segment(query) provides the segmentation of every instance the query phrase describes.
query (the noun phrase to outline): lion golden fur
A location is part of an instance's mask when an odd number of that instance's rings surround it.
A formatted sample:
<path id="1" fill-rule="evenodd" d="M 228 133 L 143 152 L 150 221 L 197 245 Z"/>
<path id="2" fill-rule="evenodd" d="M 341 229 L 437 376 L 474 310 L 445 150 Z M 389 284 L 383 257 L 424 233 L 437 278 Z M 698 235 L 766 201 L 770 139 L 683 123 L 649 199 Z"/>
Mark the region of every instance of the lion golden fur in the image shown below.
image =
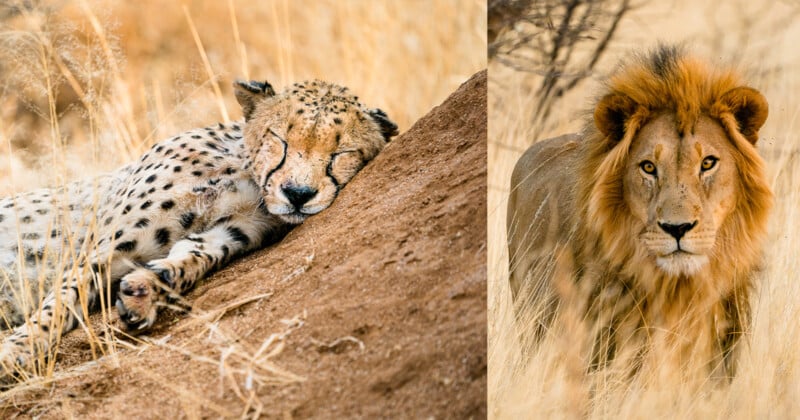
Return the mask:
<path id="1" fill-rule="evenodd" d="M 673 361 L 680 370 L 695 367 L 719 377 L 734 373 L 733 349 L 749 323 L 750 297 L 754 279 L 760 267 L 772 195 L 764 171 L 764 164 L 755 147 L 759 129 L 767 117 L 767 101 L 755 90 L 744 86 L 735 71 L 708 64 L 687 54 L 681 47 L 661 46 L 622 65 L 605 83 L 594 110 L 593 118 L 579 135 L 564 136 L 535 144 L 520 160 L 514 171 L 508 211 L 508 224 L 511 285 L 517 310 L 538 305 L 532 335 L 541 335 L 553 321 L 557 307 L 582 321 L 585 328 L 571 333 L 582 335 L 583 359 L 590 367 L 617 366 L 637 370 Z M 716 122 L 722 129 L 736 168 L 733 209 L 718 227 L 713 248 L 703 269 L 689 275 L 665 272 L 652 263 L 652 259 L 637 240 L 636 223 L 625 199 L 623 181 L 633 143 L 646 123 L 668 113 L 679 136 L 696 133 L 702 119 Z M 557 204 L 547 200 L 558 195 Z"/>

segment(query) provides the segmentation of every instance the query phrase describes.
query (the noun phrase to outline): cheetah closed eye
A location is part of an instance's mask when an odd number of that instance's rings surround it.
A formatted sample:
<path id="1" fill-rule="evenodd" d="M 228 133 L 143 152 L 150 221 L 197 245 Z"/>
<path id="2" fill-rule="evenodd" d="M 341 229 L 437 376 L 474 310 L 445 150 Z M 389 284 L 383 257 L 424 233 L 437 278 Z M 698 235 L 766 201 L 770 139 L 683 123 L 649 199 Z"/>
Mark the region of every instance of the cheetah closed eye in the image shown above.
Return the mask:
<path id="1" fill-rule="evenodd" d="M 15 372 L 32 371 L 60 335 L 76 327 L 85 316 L 81 308 L 98 304 L 108 285 L 117 292 L 116 306 L 125 329 L 136 331 L 150 327 L 169 297 L 185 293 L 210 271 L 220 267 L 236 256 L 280 239 L 290 228 L 330 206 L 343 186 L 397 134 L 397 127 L 382 110 L 366 108 L 344 87 L 320 81 L 296 83 L 278 95 L 268 83 L 236 81 L 235 96 L 242 107 L 245 120 L 189 131 L 157 144 L 135 162 L 96 179 L 0 199 L 0 266 L 9 280 L 0 287 L 0 328 L 15 328 L 2 344 L 0 359 L 6 376 Z M 29 295 L 38 303 L 38 279 L 44 279 L 46 295 L 41 306 L 27 313 L 18 296 Z M 82 306 L 79 295 L 88 300 Z"/>

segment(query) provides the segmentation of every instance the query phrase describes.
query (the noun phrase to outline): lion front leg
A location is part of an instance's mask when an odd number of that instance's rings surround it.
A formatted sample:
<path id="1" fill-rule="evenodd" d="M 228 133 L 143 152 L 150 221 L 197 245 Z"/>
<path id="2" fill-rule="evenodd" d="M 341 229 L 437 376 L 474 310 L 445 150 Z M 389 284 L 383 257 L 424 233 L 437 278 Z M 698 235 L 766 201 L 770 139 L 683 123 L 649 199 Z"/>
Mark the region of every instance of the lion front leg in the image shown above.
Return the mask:
<path id="1" fill-rule="evenodd" d="M 123 277 L 120 283 L 120 288 L 116 304 L 122 322 L 127 330 L 132 331 L 146 329 L 153 325 L 157 318 L 158 310 L 166 305 L 169 298 L 179 297 L 191 289 L 209 272 L 220 267 L 235 256 L 260 247 L 266 238 L 276 231 L 275 219 L 260 213 L 255 215 L 225 217 L 210 229 L 202 233 L 190 235 L 186 238 L 175 243 L 166 258 L 153 260 Z"/>

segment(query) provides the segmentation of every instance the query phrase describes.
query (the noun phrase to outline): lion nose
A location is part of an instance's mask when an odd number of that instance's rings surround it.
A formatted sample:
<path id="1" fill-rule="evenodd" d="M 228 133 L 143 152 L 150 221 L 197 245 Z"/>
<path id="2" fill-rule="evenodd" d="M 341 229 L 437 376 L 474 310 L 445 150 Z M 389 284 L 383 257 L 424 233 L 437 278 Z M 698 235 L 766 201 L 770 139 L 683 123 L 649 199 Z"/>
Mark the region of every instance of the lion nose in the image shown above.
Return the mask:
<path id="1" fill-rule="evenodd" d="M 290 186 L 283 186 L 281 189 L 287 200 L 299 210 L 302 206 L 314 197 L 317 193 L 316 189 L 306 186 Z"/>
<path id="2" fill-rule="evenodd" d="M 672 236 L 678 241 L 689 231 L 697 225 L 697 221 L 690 223 L 675 224 L 663 223 L 659 222 L 658 224 L 661 228 L 663 230 L 668 233 Z"/>

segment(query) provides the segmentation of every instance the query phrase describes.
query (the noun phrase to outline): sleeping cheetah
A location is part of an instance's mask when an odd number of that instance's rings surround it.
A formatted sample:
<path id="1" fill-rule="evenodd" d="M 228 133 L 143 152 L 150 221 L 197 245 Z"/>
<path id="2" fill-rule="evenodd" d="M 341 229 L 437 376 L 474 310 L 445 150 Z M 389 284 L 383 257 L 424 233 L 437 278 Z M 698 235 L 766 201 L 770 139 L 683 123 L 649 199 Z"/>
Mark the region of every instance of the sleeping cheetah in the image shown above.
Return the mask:
<path id="1" fill-rule="evenodd" d="M 296 83 L 278 95 L 267 82 L 234 82 L 236 98 L 242 107 L 245 120 L 189 131 L 157 144 L 135 162 L 107 175 L 55 189 L 44 189 L 0 200 L 0 266 L 3 276 L 0 292 L 0 328 L 15 328 L 3 343 L 0 358 L 5 374 L 33 371 L 59 336 L 83 322 L 85 310 L 114 300 L 124 328 L 135 331 L 151 327 L 168 299 L 182 295 L 208 273 L 241 254 L 278 240 L 293 226 L 330 206 L 343 186 L 397 134 L 397 127 L 381 109 L 368 109 L 344 87 L 319 81 Z M 26 302 L 43 302 L 35 310 Z"/>

